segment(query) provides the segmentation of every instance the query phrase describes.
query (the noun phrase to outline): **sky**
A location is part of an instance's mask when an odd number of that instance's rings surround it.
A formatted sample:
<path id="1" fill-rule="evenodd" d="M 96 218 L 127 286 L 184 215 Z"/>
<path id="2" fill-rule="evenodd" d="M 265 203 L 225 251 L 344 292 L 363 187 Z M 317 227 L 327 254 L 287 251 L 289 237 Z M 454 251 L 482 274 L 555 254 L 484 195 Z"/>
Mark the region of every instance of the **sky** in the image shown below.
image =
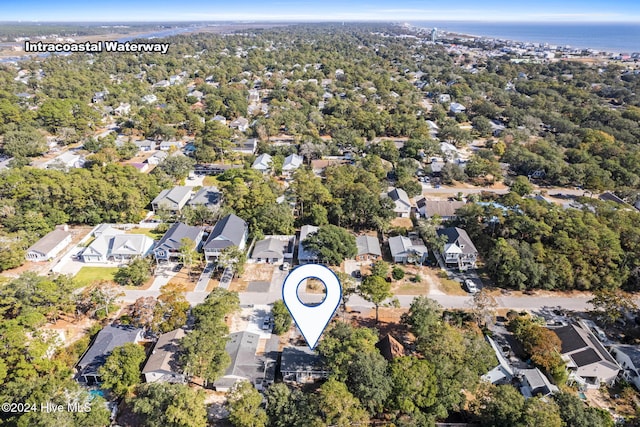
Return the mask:
<path id="1" fill-rule="evenodd" d="M 81 21 L 103 22 L 124 21 L 202 21 L 235 20 L 302 21 L 430 21 L 551 22 L 631 22 L 640 23 L 640 1 L 636 0 L 552 0 L 523 1 L 505 0 L 457 0 L 453 1 L 415 0 L 327 0 L 323 1 L 261 0 L 225 1 L 215 0 L 104 0 L 95 2 L 91 0 L 0 0 L 0 21 L 58 21 L 62 22 Z"/>

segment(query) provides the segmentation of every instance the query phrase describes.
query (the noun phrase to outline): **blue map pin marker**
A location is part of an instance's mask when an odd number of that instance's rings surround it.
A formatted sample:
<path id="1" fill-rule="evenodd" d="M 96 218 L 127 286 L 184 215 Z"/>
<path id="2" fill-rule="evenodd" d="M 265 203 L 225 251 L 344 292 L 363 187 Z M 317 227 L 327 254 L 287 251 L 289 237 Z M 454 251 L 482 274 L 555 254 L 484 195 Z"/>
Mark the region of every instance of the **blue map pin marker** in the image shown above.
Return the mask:
<path id="1" fill-rule="evenodd" d="M 334 272 L 325 266 L 314 264 L 306 264 L 298 267 L 291 271 L 284 282 L 282 291 L 284 303 L 305 339 L 310 349 L 314 349 L 321 335 L 337 309 L 341 301 L 342 289 L 339 281 Z M 304 305 L 300 300 L 296 291 L 303 280 L 314 278 L 320 280 L 326 286 L 326 294 L 323 302 L 315 306 Z"/>

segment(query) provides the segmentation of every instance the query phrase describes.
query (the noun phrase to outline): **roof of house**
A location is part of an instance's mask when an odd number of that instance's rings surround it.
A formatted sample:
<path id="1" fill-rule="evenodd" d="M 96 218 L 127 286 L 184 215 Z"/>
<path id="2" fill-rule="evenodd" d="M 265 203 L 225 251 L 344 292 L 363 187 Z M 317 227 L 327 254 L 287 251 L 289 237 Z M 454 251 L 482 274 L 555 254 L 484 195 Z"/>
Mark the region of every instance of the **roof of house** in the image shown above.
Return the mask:
<path id="1" fill-rule="evenodd" d="M 301 227 L 298 254 L 298 259 L 304 259 L 302 260 L 313 259 L 318 259 L 317 254 L 310 250 L 304 249 L 303 241 L 307 238 L 308 234 L 317 232 L 319 229 L 319 227 L 311 225 L 305 225 Z"/>
<path id="2" fill-rule="evenodd" d="M 231 122 L 230 125 L 232 127 L 245 126 L 249 124 L 248 119 L 247 119 L 243 117 L 239 117 Z"/>
<path id="3" fill-rule="evenodd" d="M 319 371 L 324 370 L 322 357 L 306 346 L 292 346 L 283 348 L 281 360 L 281 372 L 298 372 Z"/>
<path id="4" fill-rule="evenodd" d="M 404 346 L 393 337 L 389 334 L 384 337 L 375 345 L 378 349 L 383 357 L 389 361 L 394 359 L 405 355 L 405 351 Z"/>
<path id="5" fill-rule="evenodd" d="M 561 342 L 561 354 L 570 358 L 578 368 L 597 363 L 599 363 L 611 369 L 619 369 L 616 361 L 592 332 L 580 323 L 573 323 L 569 325 L 550 329 L 557 335 Z"/>
<path id="6" fill-rule="evenodd" d="M 175 188 L 162 190 L 158 196 L 152 201 L 152 204 L 158 204 L 164 202 L 174 203 L 178 205 L 183 202 L 190 194 L 192 190 L 192 187 L 182 186 L 176 186 Z"/>
<path id="7" fill-rule="evenodd" d="M 199 234 L 203 232 L 202 228 L 196 226 L 192 226 L 182 223 L 174 223 L 167 231 L 157 244 L 155 250 L 175 251 L 180 249 L 182 245 L 182 239 L 187 238 L 191 239 L 197 246 Z"/>
<path id="8" fill-rule="evenodd" d="M 411 207 L 411 203 L 409 198 L 407 194 L 404 189 L 398 188 L 393 188 L 392 190 L 388 192 L 388 196 L 395 202 L 399 201 L 404 204 L 408 207 L 410 208 Z"/>
<path id="9" fill-rule="evenodd" d="M 27 252 L 36 252 L 44 254 L 48 253 L 53 249 L 62 241 L 72 235 L 69 233 L 71 232 L 56 228 L 52 231 L 48 233 L 35 243 L 35 244 L 28 248 Z"/>
<path id="10" fill-rule="evenodd" d="M 276 257 L 280 258 L 284 256 L 283 250 L 286 244 L 286 243 L 281 240 L 273 238 L 266 238 L 259 241 L 255 244 L 252 254 L 252 258 L 271 258 Z"/>
<path id="11" fill-rule="evenodd" d="M 422 209 L 424 209 L 425 215 L 429 217 L 436 215 L 443 217 L 452 217 L 456 216 L 456 210 L 460 208 L 465 205 L 465 202 L 459 201 L 432 201 L 424 199 L 417 200 L 417 206 Z"/>
<path id="12" fill-rule="evenodd" d="M 609 201 L 614 202 L 618 204 L 626 204 L 626 202 L 622 199 L 616 195 L 610 192 L 604 192 L 598 196 L 599 199 L 605 201 Z"/>
<path id="13" fill-rule="evenodd" d="M 408 253 L 412 246 L 411 240 L 407 237 L 403 236 L 393 236 L 388 240 L 391 253 L 393 257 L 403 254 Z"/>
<path id="14" fill-rule="evenodd" d="M 382 254 L 379 242 L 377 238 L 373 236 L 366 235 L 356 236 L 357 255 L 372 254 L 382 256 Z"/>
<path id="15" fill-rule="evenodd" d="M 477 253 L 477 250 L 471 240 L 466 231 L 457 227 L 448 227 L 450 228 L 438 229 L 437 232 L 438 236 L 443 235 L 447 236 L 447 241 L 445 245 L 445 250 L 449 252 L 449 248 L 455 249 L 459 248 L 462 254 L 468 254 Z M 457 248 L 453 248 L 452 246 L 457 246 Z"/>
<path id="16" fill-rule="evenodd" d="M 537 368 L 531 369 L 522 369 L 518 371 L 524 378 L 530 387 L 526 390 L 522 390 L 525 397 L 530 397 L 534 395 L 541 394 L 545 396 L 558 391 L 558 387 L 550 383 L 547 377 Z"/>
<path id="17" fill-rule="evenodd" d="M 253 163 L 252 168 L 260 170 L 265 170 L 269 168 L 272 162 L 272 158 L 269 154 L 265 153 L 259 155 Z"/>
<path id="18" fill-rule="evenodd" d="M 142 234 L 121 234 L 113 236 L 110 240 L 110 244 L 109 253 L 112 255 L 128 255 L 132 256 L 139 255 L 145 255 L 150 250 L 154 243 L 154 240 L 147 236 Z"/>
<path id="19" fill-rule="evenodd" d="M 247 223 L 244 220 L 233 214 L 229 214 L 216 223 L 204 246 L 205 249 L 223 249 L 230 246 L 240 246 L 247 227 Z"/>
<path id="20" fill-rule="evenodd" d="M 113 349 L 128 343 L 136 342 L 143 332 L 142 328 L 136 328 L 126 325 L 110 325 L 103 328 L 97 335 L 93 343 L 78 363 L 78 367 L 82 374 L 87 374 L 96 373 L 98 368 L 104 364 L 107 358 L 111 353 Z"/>
<path id="21" fill-rule="evenodd" d="M 230 357 L 231 363 L 225 372 L 224 377 L 216 381 L 213 385 L 228 385 L 224 378 L 230 376 L 238 378 L 245 378 L 251 381 L 263 375 L 263 363 L 256 358 L 256 353 L 259 341 L 260 335 L 246 331 L 229 334 L 225 350 Z"/>
<path id="22" fill-rule="evenodd" d="M 221 198 L 221 194 L 218 188 L 214 186 L 208 186 L 200 189 L 192 198 L 188 203 L 188 204 L 192 206 L 197 205 L 204 205 L 210 207 L 217 206 L 220 202 Z"/>
<path id="23" fill-rule="evenodd" d="M 177 329 L 161 335 L 156 343 L 152 352 L 143 368 L 142 373 L 146 373 L 156 371 L 176 372 L 179 367 L 176 359 L 176 355 L 179 349 L 179 340 L 186 335 L 184 329 Z"/>
<path id="24" fill-rule="evenodd" d="M 299 155 L 294 153 L 295 154 L 291 154 L 285 158 L 282 169 L 286 171 L 289 170 L 293 170 L 298 168 L 302 165 L 303 161 L 303 157 Z"/>
<path id="25" fill-rule="evenodd" d="M 640 369 L 640 347 L 633 345 L 626 345 L 620 344 L 613 346 L 613 350 L 614 349 L 621 352 L 628 356 L 636 369 Z"/>

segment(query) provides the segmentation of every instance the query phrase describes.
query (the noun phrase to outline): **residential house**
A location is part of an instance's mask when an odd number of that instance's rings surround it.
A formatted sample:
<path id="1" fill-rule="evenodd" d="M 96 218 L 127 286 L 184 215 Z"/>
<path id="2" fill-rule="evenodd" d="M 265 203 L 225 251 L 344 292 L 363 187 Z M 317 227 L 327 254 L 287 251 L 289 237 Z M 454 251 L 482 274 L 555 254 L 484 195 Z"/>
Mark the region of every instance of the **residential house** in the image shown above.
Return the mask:
<path id="1" fill-rule="evenodd" d="M 463 105 L 456 102 L 454 102 L 450 104 L 449 109 L 451 113 L 456 114 L 462 113 L 466 111 L 466 107 Z"/>
<path id="2" fill-rule="evenodd" d="M 163 162 L 168 157 L 168 153 L 164 151 L 158 151 L 146 159 L 146 163 L 150 164 L 151 165 L 157 165 Z"/>
<path id="3" fill-rule="evenodd" d="M 466 205 L 464 201 L 436 201 L 426 200 L 424 197 L 416 201 L 418 213 L 423 217 L 430 218 L 437 215 L 439 217 L 443 220 L 449 220 L 457 218 L 456 210 Z"/>
<path id="4" fill-rule="evenodd" d="M 248 233 L 248 227 L 246 222 L 242 219 L 233 214 L 229 214 L 217 222 L 207 239 L 203 247 L 206 260 L 209 262 L 217 260 L 222 251 L 228 247 L 235 246 L 240 250 L 244 249 Z"/>
<path id="5" fill-rule="evenodd" d="M 180 141 L 162 141 L 159 146 L 160 150 L 167 151 L 171 150 L 172 148 L 176 150 L 178 150 L 183 147 L 183 143 Z"/>
<path id="6" fill-rule="evenodd" d="M 373 236 L 366 235 L 356 236 L 357 255 L 355 256 L 356 261 L 373 261 L 382 260 L 382 255 L 381 248 L 377 237 Z"/>
<path id="7" fill-rule="evenodd" d="M 121 346 L 127 343 L 137 343 L 141 341 L 143 336 L 143 329 L 125 325 L 110 325 L 103 328 L 97 335 L 92 344 L 82 357 L 76 367 L 79 377 L 88 385 L 100 384 L 101 380 L 97 370 L 104 364 L 114 348 Z"/>
<path id="8" fill-rule="evenodd" d="M 135 141 L 134 143 L 138 148 L 139 151 L 146 152 L 155 150 L 157 145 L 155 141 L 149 140 L 144 140 L 140 141 Z"/>
<path id="9" fill-rule="evenodd" d="M 618 344 L 610 347 L 610 352 L 623 370 L 622 377 L 628 382 L 634 385 L 640 391 L 640 348 L 636 345 L 626 345 Z"/>
<path id="10" fill-rule="evenodd" d="M 222 124 L 226 126 L 227 120 L 224 116 L 219 115 L 215 115 L 212 119 L 213 121 L 217 121 Z"/>
<path id="11" fill-rule="evenodd" d="M 295 236 L 283 235 L 273 235 L 271 236 L 267 236 L 262 240 L 258 241 L 254 246 L 250 260 L 256 263 L 263 263 L 282 264 L 286 259 L 289 263 L 292 261 L 295 244 Z"/>
<path id="12" fill-rule="evenodd" d="M 229 123 L 229 127 L 234 128 L 232 129 L 237 129 L 241 132 L 243 132 L 247 131 L 249 126 L 249 122 L 246 118 L 242 117 L 240 117 L 236 119 Z"/>
<path id="13" fill-rule="evenodd" d="M 558 337 L 561 342 L 560 354 L 565 362 L 569 373 L 569 379 L 573 379 L 581 386 L 588 388 L 599 388 L 602 383 L 609 385 L 613 384 L 621 370 L 619 365 L 589 328 L 581 323 L 573 323 L 562 327 L 550 328 Z"/>
<path id="14" fill-rule="evenodd" d="M 451 102 L 451 96 L 448 94 L 441 94 L 440 96 L 439 94 L 438 101 L 440 103 L 447 103 Z"/>
<path id="15" fill-rule="evenodd" d="M 410 200 L 407 194 L 403 189 L 399 188 L 394 188 L 386 194 L 391 198 L 395 205 L 394 209 L 393 209 L 397 217 L 408 218 L 410 217 L 411 209 L 412 205 Z"/>
<path id="16" fill-rule="evenodd" d="M 291 176 L 295 170 L 296 170 L 302 165 L 303 161 L 303 157 L 299 155 L 294 153 L 295 154 L 291 154 L 285 158 L 282 169 L 284 176 Z"/>
<path id="17" fill-rule="evenodd" d="M 317 263 L 319 259 L 318 255 L 314 251 L 305 249 L 303 243 L 307 236 L 312 233 L 316 233 L 320 228 L 312 225 L 305 225 L 301 227 L 299 239 L 298 256 L 298 264 Z"/>
<path id="18" fill-rule="evenodd" d="M 462 271 L 475 267 L 478 252 L 466 231 L 457 227 L 450 227 L 437 230 L 438 236 L 446 236 L 446 240 L 442 254 L 445 264 L 449 266 L 456 266 Z"/>
<path id="19" fill-rule="evenodd" d="M 172 84 L 167 80 L 163 80 L 159 81 L 152 86 L 155 88 L 165 88 L 170 86 Z"/>
<path id="20" fill-rule="evenodd" d="M 434 121 L 428 120 L 426 122 L 429 128 L 429 133 L 432 138 L 435 138 L 438 134 L 440 129 L 438 125 L 434 122 Z"/>
<path id="21" fill-rule="evenodd" d="M 105 91 L 95 92 L 93 97 L 92 98 L 92 102 L 95 103 L 100 102 L 105 100 L 109 92 L 106 89 Z"/>
<path id="22" fill-rule="evenodd" d="M 235 146 L 230 151 L 241 154 L 255 154 L 257 147 L 257 138 L 252 138 L 244 141 L 236 142 Z"/>
<path id="23" fill-rule="evenodd" d="M 49 260 L 53 258 L 68 245 L 71 243 L 72 237 L 71 233 L 68 230 L 68 228 L 66 225 L 58 227 L 44 236 L 33 245 L 26 250 L 26 260 L 39 262 Z"/>
<path id="24" fill-rule="evenodd" d="M 518 379 L 520 380 L 520 387 L 519 389 L 522 395 L 526 398 L 530 398 L 536 396 L 546 397 L 556 393 L 560 390 L 558 387 L 550 382 L 543 372 L 536 368 L 530 369 L 519 369 L 516 371 Z"/>
<path id="25" fill-rule="evenodd" d="M 44 165 L 46 169 L 54 169 L 67 170 L 75 168 L 80 168 L 84 167 L 85 161 L 84 157 L 75 153 L 71 151 L 68 151 L 63 153 L 51 160 L 45 163 Z"/>
<path id="26" fill-rule="evenodd" d="M 153 251 L 155 259 L 159 262 L 162 261 L 175 261 L 180 259 L 180 251 L 183 239 L 187 238 L 194 242 L 194 249 L 198 248 L 202 239 L 204 231 L 201 227 L 191 226 L 179 222 L 173 224 L 167 231 L 157 244 Z"/>
<path id="27" fill-rule="evenodd" d="M 124 116 L 129 114 L 130 113 L 131 105 L 128 103 L 120 103 L 120 105 L 113 110 L 113 113 L 118 116 Z"/>
<path id="28" fill-rule="evenodd" d="M 214 211 L 218 210 L 221 204 L 222 200 L 222 194 L 217 187 L 213 186 L 206 186 L 208 187 L 203 187 L 191 198 L 187 204 L 191 207 L 201 206 L 205 206 L 208 210 Z"/>
<path id="29" fill-rule="evenodd" d="M 237 381 L 248 381 L 254 384 L 264 375 L 264 361 L 255 356 L 259 342 L 260 335 L 246 331 L 229 334 L 225 350 L 230 357 L 231 362 L 224 375 L 212 383 L 216 391 L 225 392 L 229 391 Z"/>
<path id="30" fill-rule="evenodd" d="M 157 96 L 154 94 L 147 94 L 141 98 L 143 102 L 148 103 L 148 104 L 155 103 L 157 100 Z"/>
<path id="31" fill-rule="evenodd" d="M 375 344 L 376 348 L 380 351 L 380 353 L 386 360 L 390 362 L 397 358 L 405 355 L 405 349 L 403 345 L 399 342 L 392 336 L 392 335 L 388 334 Z"/>
<path id="32" fill-rule="evenodd" d="M 417 236 L 413 236 L 413 238 L 402 236 L 396 236 L 389 238 L 389 248 L 394 262 L 399 263 L 411 263 L 416 262 L 423 263 L 429 253 L 423 241 Z"/>
<path id="33" fill-rule="evenodd" d="M 257 170 L 263 173 L 263 174 L 268 172 L 270 170 L 272 162 L 272 158 L 269 154 L 265 153 L 264 153 L 260 155 L 259 155 L 253 163 L 252 168 Z"/>
<path id="34" fill-rule="evenodd" d="M 162 190 L 160 193 L 151 203 L 153 211 L 157 213 L 161 209 L 167 210 L 174 214 L 180 213 L 185 204 L 190 200 L 192 192 L 192 187 L 182 186 L 173 187 L 175 188 Z"/>
<path id="35" fill-rule="evenodd" d="M 160 335 L 154 347 L 152 352 L 142 370 L 142 373 L 147 383 L 157 382 L 176 383 L 186 383 L 186 377 L 181 371 L 178 361 L 178 357 L 180 340 L 185 336 L 185 330 L 180 328 Z"/>
<path id="36" fill-rule="evenodd" d="M 154 240 L 143 234 L 128 234 L 109 226 L 97 229 L 94 233 L 95 238 L 82 252 L 80 256 L 83 262 L 88 263 L 122 262 L 131 260 L 137 257 L 144 257 L 150 253 L 154 244 Z"/>
<path id="37" fill-rule="evenodd" d="M 330 373 L 324 365 L 321 356 L 306 346 L 294 346 L 290 347 L 285 347 L 282 352 L 280 369 L 284 383 L 309 383 L 314 381 L 328 378 Z"/>

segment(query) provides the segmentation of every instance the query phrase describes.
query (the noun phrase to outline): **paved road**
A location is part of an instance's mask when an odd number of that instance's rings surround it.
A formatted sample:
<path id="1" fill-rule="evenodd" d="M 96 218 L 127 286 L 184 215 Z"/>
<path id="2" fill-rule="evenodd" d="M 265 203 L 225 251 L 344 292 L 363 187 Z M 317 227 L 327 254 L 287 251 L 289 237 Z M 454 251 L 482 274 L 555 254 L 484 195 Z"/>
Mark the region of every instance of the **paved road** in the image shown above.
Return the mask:
<path id="1" fill-rule="evenodd" d="M 456 194 L 459 192 L 465 195 L 472 194 L 477 194 L 484 191 L 499 194 L 506 194 L 510 191 L 508 188 L 504 189 L 497 189 L 490 187 L 483 187 L 461 188 L 446 186 L 441 186 L 438 188 L 434 188 L 429 184 L 422 183 L 422 194 L 426 195 L 431 194 L 435 195 L 442 194 Z M 585 191 L 580 189 L 557 188 L 539 188 L 539 190 L 545 190 L 549 196 L 566 195 L 566 196 L 577 197 L 585 196 Z M 591 193 L 587 190 L 586 195 L 590 197 Z M 598 196 L 594 193 L 594 197 Z"/>

